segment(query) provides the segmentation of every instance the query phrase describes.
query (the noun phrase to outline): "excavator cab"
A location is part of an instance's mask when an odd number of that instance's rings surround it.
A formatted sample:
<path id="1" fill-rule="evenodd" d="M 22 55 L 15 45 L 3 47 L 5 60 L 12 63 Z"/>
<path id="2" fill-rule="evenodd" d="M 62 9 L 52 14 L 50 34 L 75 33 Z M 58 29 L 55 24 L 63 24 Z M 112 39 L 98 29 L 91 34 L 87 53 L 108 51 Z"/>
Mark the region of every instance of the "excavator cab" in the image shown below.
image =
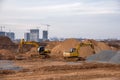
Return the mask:
<path id="1" fill-rule="evenodd" d="M 40 46 L 39 48 L 38 46 L 38 51 L 42 58 L 48 58 L 51 57 L 47 54 L 50 53 L 50 50 L 46 50 L 44 46 Z"/>
<path id="2" fill-rule="evenodd" d="M 76 51 L 76 48 L 71 48 L 70 50 L 70 54 L 71 53 Z"/>
<path id="3" fill-rule="evenodd" d="M 38 49 L 38 51 L 40 55 L 44 54 L 45 48 L 42 46 L 41 45 Z"/>

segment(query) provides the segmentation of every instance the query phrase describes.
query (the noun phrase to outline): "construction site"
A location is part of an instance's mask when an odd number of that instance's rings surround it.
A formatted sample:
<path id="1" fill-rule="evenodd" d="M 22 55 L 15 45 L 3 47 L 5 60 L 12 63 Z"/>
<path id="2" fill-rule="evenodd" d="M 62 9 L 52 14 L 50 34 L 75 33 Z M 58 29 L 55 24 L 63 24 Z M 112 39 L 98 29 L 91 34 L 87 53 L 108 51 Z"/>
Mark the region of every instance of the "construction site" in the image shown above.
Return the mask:
<path id="1" fill-rule="evenodd" d="M 47 41 L 41 42 L 29 41 L 25 41 L 23 38 L 20 42 L 16 43 L 12 42 L 8 37 L 2 36 L 0 38 L 0 80 L 120 80 L 120 41 L 99 41 L 91 39 L 78 40 L 73 38 L 66 39 L 63 41 Z"/>
<path id="2" fill-rule="evenodd" d="M 120 80 L 120 0 L 0 0 L 0 80 Z"/>

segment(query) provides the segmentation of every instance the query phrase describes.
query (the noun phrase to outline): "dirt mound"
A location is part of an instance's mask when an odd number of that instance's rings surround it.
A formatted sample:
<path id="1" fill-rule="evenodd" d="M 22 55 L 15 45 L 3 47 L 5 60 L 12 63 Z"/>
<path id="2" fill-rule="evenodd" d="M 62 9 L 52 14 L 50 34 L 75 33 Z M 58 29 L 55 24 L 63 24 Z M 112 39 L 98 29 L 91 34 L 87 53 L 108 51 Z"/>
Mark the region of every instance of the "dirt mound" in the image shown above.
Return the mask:
<path id="1" fill-rule="evenodd" d="M 112 50 L 112 48 L 108 46 L 108 45 L 103 42 L 101 42 L 93 40 L 85 40 L 83 41 L 82 42 L 84 43 L 92 43 L 94 47 L 95 48 L 93 48 L 89 46 L 85 46 L 80 48 L 79 51 L 79 56 L 85 58 L 95 53 L 98 53 L 103 50 Z M 63 58 L 62 54 L 63 54 L 64 51 L 68 51 L 67 52 L 72 48 L 77 48 L 75 47 L 79 45 L 79 43 L 81 43 L 81 41 L 75 40 L 77 39 L 68 39 L 60 43 L 55 47 L 53 48 L 51 52 L 52 52 L 51 55 L 52 56 L 55 58 Z"/>
<path id="2" fill-rule="evenodd" d="M 37 51 L 36 47 L 32 47 L 34 48 L 30 48 L 32 49 L 25 54 L 28 54 L 30 56 L 35 55 L 39 55 Z"/>
<path id="3" fill-rule="evenodd" d="M 0 45 L 14 45 L 14 43 L 10 40 L 11 39 L 5 36 L 0 36 Z"/>
<path id="4" fill-rule="evenodd" d="M 85 58 L 93 54 L 94 54 L 94 50 L 89 46 L 84 46 L 86 47 L 81 47 L 79 51 L 79 56 Z"/>
<path id="5" fill-rule="evenodd" d="M 53 56 L 55 58 L 63 58 L 62 52 L 63 53 L 64 51 L 68 51 L 72 48 L 76 47 L 76 46 L 81 42 L 75 39 L 68 39 L 62 42 L 51 50 L 51 56 Z"/>
<path id="6" fill-rule="evenodd" d="M 24 53 L 21 53 L 15 56 L 16 60 L 22 60 L 31 59 L 32 57 L 39 56 L 38 51 L 37 53 L 36 47 L 34 47 L 30 49 L 31 50 Z"/>
<path id="7" fill-rule="evenodd" d="M 0 49 L 7 49 L 12 51 L 17 52 L 18 46 L 18 45 L 14 43 L 10 40 L 11 39 L 5 36 L 0 36 Z"/>
<path id="8" fill-rule="evenodd" d="M 9 50 L 1 49 L 0 52 L 0 60 L 11 60 L 15 59 L 15 55 Z"/>
<path id="9" fill-rule="evenodd" d="M 114 47 L 118 50 L 120 50 L 120 40 L 104 40 L 103 42 L 107 43 L 108 45 Z"/>
<path id="10" fill-rule="evenodd" d="M 112 48 L 110 46 L 103 42 L 92 40 L 88 39 L 90 40 L 86 40 L 82 42 L 91 42 L 93 44 L 95 53 L 98 53 L 103 50 L 112 50 Z"/>
<path id="11" fill-rule="evenodd" d="M 59 41 L 52 41 L 48 43 L 46 47 L 48 49 L 52 49 L 56 46 L 62 42 Z"/>

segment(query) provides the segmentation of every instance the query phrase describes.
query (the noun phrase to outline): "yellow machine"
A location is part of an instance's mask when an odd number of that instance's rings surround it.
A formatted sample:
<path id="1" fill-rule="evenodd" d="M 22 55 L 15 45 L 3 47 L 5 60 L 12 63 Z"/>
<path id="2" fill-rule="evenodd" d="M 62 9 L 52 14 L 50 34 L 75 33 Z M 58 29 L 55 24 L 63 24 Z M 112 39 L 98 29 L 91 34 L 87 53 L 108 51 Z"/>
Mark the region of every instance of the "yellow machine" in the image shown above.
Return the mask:
<path id="1" fill-rule="evenodd" d="M 38 43 L 34 41 L 26 41 L 23 39 L 22 38 L 19 44 L 19 47 L 18 48 L 19 52 L 23 52 L 23 46 L 26 45 L 32 45 L 36 47 L 37 49 L 39 47 L 39 43 Z"/>
<path id="2" fill-rule="evenodd" d="M 94 47 L 92 43 L 82 43 L 84 42 L 80 43 L 76 48 L 71 48 L 69 52 L 63 52 L 63 56 L 65 59 L 70 58 L 75 58 L 79 59 L 80 58 L 79 55 L 79 49 L 84 46 L 90 46 L 93 50 L 94 48 Z"/>
<path id="3" fill-rule="evenodd" d="M 50 53 L 50 50 L 46 50 L 44 46 L 40 46 L 38 42 L 32 41 L 26 41 L 23 39 L 22 38 L 19 44 L 19 47 L 18 48 L 19 52 L 23 52 L 23 46 L 26 45 L 32 45 L 36 47 L 36 49 L 39 53 L 39 54 L 44 56 L 44 58 L 48 56 L 47 52 L 48 53 Z"/>

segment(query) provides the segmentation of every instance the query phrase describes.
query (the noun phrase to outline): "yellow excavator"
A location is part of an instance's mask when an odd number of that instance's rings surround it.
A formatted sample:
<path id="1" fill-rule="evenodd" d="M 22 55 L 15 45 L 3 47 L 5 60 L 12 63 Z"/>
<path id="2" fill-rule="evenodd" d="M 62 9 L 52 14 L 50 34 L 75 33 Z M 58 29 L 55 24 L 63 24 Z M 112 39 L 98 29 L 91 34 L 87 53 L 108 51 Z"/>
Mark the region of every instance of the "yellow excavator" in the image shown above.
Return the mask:
<path id="1" fill-rule="evenodd" d="M 52 52 L 51 51 L 46 49 L 45 48 L 44 46 L 40 46 L 38 42 L 32 41 L 26 41 L 23 39 L 22 38 L 19 44 L 18 50 L 19 52 L 23 52 L 23 49 L 24 45 L 32 45 L 36 47 L 36 49 L 42 57 L 43 58 L 44 58 L 48 57 L 48 53 Z"/>
<path id="2" fill-rule="evenodd" d="M 63 55 L 64 59 L 69 60 L 69 59 L 76 60 L 86 60 L 84 58 L 80 57 L 79 56 L 79 49 L 84 46 L 90 46 L 93 50 L 94 48 L 93 44 L 89 42 L 90 43 L 86 43 L 82 42 L 75 48 L 71 48 L 69 52 L 63 52 Z M 93 53 L 94 53 L 94 52 L 93 51 Z"/>

